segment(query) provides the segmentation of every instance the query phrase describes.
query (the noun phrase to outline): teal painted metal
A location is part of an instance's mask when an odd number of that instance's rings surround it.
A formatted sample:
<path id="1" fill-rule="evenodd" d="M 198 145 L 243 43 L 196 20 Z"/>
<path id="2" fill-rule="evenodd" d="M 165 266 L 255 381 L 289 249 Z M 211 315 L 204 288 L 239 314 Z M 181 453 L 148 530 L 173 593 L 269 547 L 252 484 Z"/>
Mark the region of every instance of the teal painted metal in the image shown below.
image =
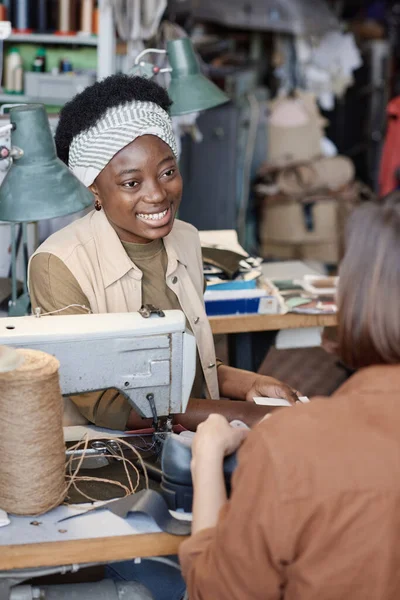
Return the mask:
<path id="1" fill-rule="evenodd" d="M 15 128 L 11 134 L 12 147 L 22 151 L 22 156 L 15 159 L 0 188 L 0 220 L 14 222 L 31 222 L 68 215 L 83 210 L 93 202 L 93 195 L 71 172 L 65 164 L 57 158 L 55 146 L 44 105 L 27 105 L 13 108 L 10 112 L 10 119 Z"/>
<path id="2" fill-rule="evenodd" d="M 229 101 L 229 97 L 201 73 L 199 65 L 191 42 L 189 38 L 182 38 L 168 42 L 167 47 L 167 53 L 171 70 L 171 81 L 168 90 L 168 92 L 173 102 L 171 109 L 171 115 L 176 116 L 206 110 L 225 103 Z"/>

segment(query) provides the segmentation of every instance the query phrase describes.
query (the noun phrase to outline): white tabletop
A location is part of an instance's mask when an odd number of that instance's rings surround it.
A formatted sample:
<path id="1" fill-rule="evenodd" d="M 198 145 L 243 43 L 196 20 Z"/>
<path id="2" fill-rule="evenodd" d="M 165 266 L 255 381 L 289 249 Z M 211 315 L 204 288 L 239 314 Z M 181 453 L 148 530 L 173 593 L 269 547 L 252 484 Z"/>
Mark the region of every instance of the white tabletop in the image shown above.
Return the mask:
<path id="1" fill-rule="evenodd" d="M 32 517 L 13 516 L 9 514 L 10 524 L 0 528 L 0 548 L 4 545 L 12 545 L 85 539 L 110 537 L 114 536 L 162 532 L 156 524 L 150 517 L 136 514 L 130 514 L 124 519 L 105 509 L 100 509 L 63 521 L 65 517 L 79 514 L 90 506 L 81 504 L 70 506 L 62 505 L 43 515 Z"/>

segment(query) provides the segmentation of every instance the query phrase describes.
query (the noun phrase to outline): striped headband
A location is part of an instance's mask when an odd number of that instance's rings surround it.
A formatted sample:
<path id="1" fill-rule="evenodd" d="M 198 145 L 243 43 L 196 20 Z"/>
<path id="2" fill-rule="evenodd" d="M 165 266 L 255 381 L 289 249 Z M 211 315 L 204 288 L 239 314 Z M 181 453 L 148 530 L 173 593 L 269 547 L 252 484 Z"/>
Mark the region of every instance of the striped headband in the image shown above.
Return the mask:
<path id="1" fill-rule="evenodd" d="M 171 119 L 167 112 L 153 102 L 142 102 L 136 101 L 109 109 L 94 126 L 75 136 L 72 141 L 69 152 L 69 168 L 84 185 L 89 187 L 100 173 L 117 153 L 137 138 L 144 135 L 155 135 L 165 142 L 171 149 L 174 155 L 178 157 L 176 142 L 172 127 Z"/>

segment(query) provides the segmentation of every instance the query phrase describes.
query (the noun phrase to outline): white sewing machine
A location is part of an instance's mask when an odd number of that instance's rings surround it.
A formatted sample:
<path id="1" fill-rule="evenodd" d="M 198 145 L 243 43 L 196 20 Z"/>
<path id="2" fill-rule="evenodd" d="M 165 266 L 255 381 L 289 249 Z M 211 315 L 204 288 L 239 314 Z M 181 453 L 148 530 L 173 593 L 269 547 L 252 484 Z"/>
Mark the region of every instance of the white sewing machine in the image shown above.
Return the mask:
<path id="1" fill-rule="evenodd" d="M 0 345 L 41 350 L 55 356 L 60 362 L 60 382 L 62 394 L 66 395 L 115 387 L 124 394 L 135 409 L 143 416 L 156 418 L 185 411 L 193 383 L 196 364 L 196 345 L 194 336 L 186 331 L 185 316 L 181 311 L 165 311 L 164 317 L 152 313 L 147 319 L 139 313 L 95 314 L 47 317 L 43 316 L 9 317 L 0 319 Z"/>
<path id="2" fill-rule="evenodd" d="M 14 370 L 20 359 L 9 347 L 23 347 L 41 350 L 57 357 L 60 362 L 60 382 L 63 395 L 107 388 L 117 388 L 124 393 L 134 408 L 143 415 L 156 418 L 185 411 L 195 374 L 196 348 L 194 336 L 186 331 L 185 315 L 179 311 L 165 311 L 164 316 L 152 314 L 147 318 L 138 313 L 27 317 L 0 318 L 0 371 Z M 143 557 L 177 552 L 179 537 L 165 551 L 161 550 L 164 533 L 147 520 L 141 527 L 113 515 L 92 513 L 76 524 L 72 523 L 60 530 L 55 511 L 41 517 L 41 528 L 30 527 L 31 517 L 11 517 L 11 524 L 0 531 L 0 559 L 2 574 L 0 581 L 0 599 L 15 600 L 42 597 L 49 600 L 73 598 L 88 600 L 133 598 L 150 600 L 150 593 L 134 582 L 115 582 L 108 580 L 92 583 L 51 586 L 17 585 L 32 577 L 47 573 L 76 571 L 81 564 L 114 561 L 115 548 L 120 549 L 121 539 L 126 540 L 128 551 L 122 558 L 132 558 L 132 547 L 136 555 Z M 37 548 L 42 549 L 36 565 L 28 564 L 18 550 L 26 548 L 27 541 L 32 549 L 25 552 L 25 556 L 36 556 Z M 135 533 L 152 533 L 153 544 L 147 544 L 150 549 L 147 553 L 143 547 L 143 534 L 137 543 Z M 21 562 L 13 560 L 12 567 L 17 572 L 4 570 L 7 552 L 13 552 Z M 86 544 L 95 549 L 95 537 L 103 537 L 100 544 L 100 558 L 91 554 Z M 61 556 L 64 544 L 74 544 L 74 552 L 69 551 L 68 559 Z M 83 558 L 78 558 L 75 549 L 82 546 Z M 104 544 L 111 552 L 105 559 Z M 72 555 L 75 565 L 68 566 Z M 105 525 L 111 517 L 112 523 Z"/>

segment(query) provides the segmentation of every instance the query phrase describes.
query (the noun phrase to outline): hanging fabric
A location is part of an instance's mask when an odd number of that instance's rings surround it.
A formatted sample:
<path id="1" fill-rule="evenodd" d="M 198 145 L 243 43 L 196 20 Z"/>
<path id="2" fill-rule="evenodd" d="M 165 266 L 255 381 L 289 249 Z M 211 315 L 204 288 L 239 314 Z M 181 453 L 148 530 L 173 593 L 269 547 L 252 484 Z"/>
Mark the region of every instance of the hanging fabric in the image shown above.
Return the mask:
<path id="1" fill-rule="evenodd" d="M 399 155 L 400 139 L 400 96 L 392 99 L 389 103 L 387 109 L 387 116 L 388 120 L 387 131 L 383 149 L 380 167 L 379 182 L 379 193 L 381 197 L 391 192 L 400 187 L 400 159 Z"/>
<path id="2" fill-rule="evenodd" d="M 144 42 L 150 39 L 156 35 L 161 19 L 167 6 L 167 0 L 110 0 L 114 13 L 119 37 L 128 44 L 127 51 L 129 63 L 128 68 L 132 67 L 136 56 L 144 49 Z"/>

